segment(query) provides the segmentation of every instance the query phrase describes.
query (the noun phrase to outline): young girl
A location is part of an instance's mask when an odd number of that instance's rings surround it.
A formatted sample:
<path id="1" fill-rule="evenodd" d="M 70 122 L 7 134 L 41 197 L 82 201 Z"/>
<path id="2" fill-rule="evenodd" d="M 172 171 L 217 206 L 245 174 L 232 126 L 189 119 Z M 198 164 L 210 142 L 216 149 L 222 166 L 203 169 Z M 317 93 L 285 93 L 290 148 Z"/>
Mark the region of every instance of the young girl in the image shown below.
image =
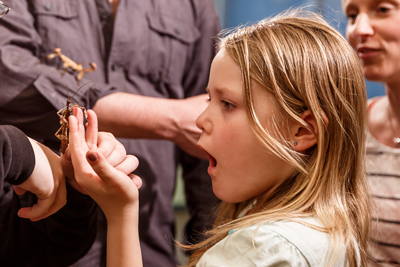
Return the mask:
<path id="1" fill-rule="evenodd" d="M 368 190 L 364 176 L 364 154 L 366 111 L 366 96 L 363 75 L 356 55 L 345 39 L 318 16 L 308 12 L 292 11 L 249 27 L 238 30 L 221 39 L 219 51 L 212 64 L 207 92 L 210 98 L 209 105 L 196 121 L 202 132 L 198 144 L 209 156 L 209 171 L 214 192 L 222 201 L 215 224 L 215 228 L 206 234 L 206 239 L 199 244 L 181 247 L 194 251 L 187 266 L 364 266 L 370 225 Z M 108 221 L 108 266 L 141 266 L 137 224 L 137 215 L 139 178 L 134 177 L 133 182 L 126 176 L 106 164 L 102 156 L 93 149 L 88 152 L 84 140 L 84 127 L 71 116 L 71 152 L 78 182 L 95 199 L 106 214 Z M 87 151 L 88 162 L 84 159 Z"/>

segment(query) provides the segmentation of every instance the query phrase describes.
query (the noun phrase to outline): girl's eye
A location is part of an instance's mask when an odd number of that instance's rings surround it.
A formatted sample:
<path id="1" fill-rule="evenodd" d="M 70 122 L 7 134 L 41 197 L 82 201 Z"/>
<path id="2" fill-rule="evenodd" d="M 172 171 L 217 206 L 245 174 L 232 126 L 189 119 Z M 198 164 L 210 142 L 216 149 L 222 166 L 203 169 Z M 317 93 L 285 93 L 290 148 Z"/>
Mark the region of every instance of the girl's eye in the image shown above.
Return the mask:
<path id="1" fill-rule="evenodd" d="M 230 110 L 236 107 L 235 106 L 235 105 L 232 104 L 224 100 L 221 100 L 221 102 L 226 110 Z"/>

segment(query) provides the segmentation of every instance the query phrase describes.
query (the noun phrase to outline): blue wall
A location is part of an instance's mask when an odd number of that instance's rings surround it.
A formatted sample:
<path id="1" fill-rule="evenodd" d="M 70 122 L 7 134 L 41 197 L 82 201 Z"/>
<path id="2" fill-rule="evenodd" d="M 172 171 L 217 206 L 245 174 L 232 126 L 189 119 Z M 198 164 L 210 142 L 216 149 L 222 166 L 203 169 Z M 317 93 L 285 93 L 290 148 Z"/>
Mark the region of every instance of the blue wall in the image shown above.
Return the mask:
<path id="1" fill-rule="evenodd" d="M 319 11 L 330 24 L 337 29 L 344 35 L 345 34 L 346 18 L 341 7 L 341 0 L 318 0 L 316 1 L 304 0 L 225 0 L 215 0 L 216 6 L 220 16 L 222 28 L 229 28 L 244 24 L 250 24 L 269 16 L 275 15 L 291 7 L 305 6 L 310 6 L 307 10 Z M 372 97 L 385 94 L 385 92 L 382 84 L 370 82 L 367 81 L 367 89 L 368 97 Z"/>

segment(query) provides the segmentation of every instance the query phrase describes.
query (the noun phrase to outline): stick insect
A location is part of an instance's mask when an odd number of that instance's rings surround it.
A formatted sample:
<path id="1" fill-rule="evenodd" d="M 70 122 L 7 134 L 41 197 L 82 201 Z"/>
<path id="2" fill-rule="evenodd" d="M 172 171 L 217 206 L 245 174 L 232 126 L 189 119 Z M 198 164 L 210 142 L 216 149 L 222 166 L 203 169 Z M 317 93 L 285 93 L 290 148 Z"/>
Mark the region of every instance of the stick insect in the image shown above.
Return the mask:
<path id="1" fill-rule="evenodd" d="M 87 84 L 93 82 L 87 82 L 75 91 L 75 92 L 70 98 L 68 95 L 68 86 L 67 89 L 67 97 L 66 106 L 58 111 L 57 114 L 58 115 L 60 119 L 60 123 L 61 127 L 59 128 L 55 134 L 55 135 L 61 142 L 60 149 L 58 150 L 62 153 L 65 153 L 69 143 L 68 138 L 69 126 L 68 119 L 72 112 L 72 107 L 76 107 L 81 109 L 84 113 L 86 120 L 87 118 L 87 113 L 85 108 L 80 106 L 76 103 L 72 105 L 72 99 L 79 90 Z"/>
<path id="2" fill-rule="evenodd" d="M 78 74 L 75 79 L 79 82 L 84 76 L 85 73 L 92 72 L 97 69 L 97 65 L 93 62 L 89 63 L 91 67 L 92 68 L 83 68 L 83 66 L 81 63 L 77 63 L 73 61 L 73 60 L 61 53 L 61 48 L 55 48 L 52 53 L 48 55 L 41 60 L 42 63 L 46 58 L 50 60 L 56 57 L 59 57 L 63 62 L 63 71 L 62 75 L 63 75 L 67 72 L 69 68 L 73 70 L 78 72 Z"/>

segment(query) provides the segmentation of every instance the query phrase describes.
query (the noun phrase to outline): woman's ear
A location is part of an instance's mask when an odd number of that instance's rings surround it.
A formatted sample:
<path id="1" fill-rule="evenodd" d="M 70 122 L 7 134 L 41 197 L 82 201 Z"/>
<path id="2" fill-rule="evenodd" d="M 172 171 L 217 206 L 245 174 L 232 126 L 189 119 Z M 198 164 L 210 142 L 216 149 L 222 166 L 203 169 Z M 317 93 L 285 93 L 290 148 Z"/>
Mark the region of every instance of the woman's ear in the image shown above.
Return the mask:
<path id="1" fill-rule="evenodd" d="M 290 140 L 292 149 L 298 152 L 302 152 L 314 146 L 317 142 L 318 131 L 317 122 L 311 111 L 307 110 L 302 114 L 301 119 L 308 125 L 311 130 L 308 129 L 298 122 L 294 121 L 290 127 L 290 133 L 291 137 Z"/>

